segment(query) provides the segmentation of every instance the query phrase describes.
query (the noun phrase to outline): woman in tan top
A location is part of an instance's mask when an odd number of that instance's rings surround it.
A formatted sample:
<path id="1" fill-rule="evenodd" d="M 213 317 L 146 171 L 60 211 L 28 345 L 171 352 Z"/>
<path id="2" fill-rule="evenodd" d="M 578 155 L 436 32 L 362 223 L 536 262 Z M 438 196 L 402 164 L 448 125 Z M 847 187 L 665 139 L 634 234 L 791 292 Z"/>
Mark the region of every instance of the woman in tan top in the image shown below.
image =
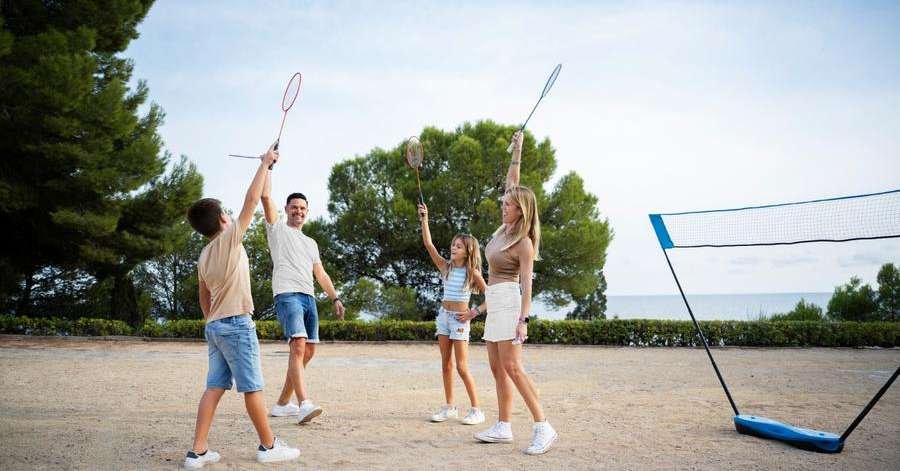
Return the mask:
<path id="1" fill-rule="evenodd" d="M 517 132 L 513 137 L 513 151 L 506 181 L 506 191 L 502 201 L 502 223 L 484 250 L 490 268 L 486 297 L 487 316 L 484 331 L 491 370 L 495 380 L 499 410 L 499 419 L 495 426 L 474 435 L 477 440 L 492 443 L 510 443 L 513 439 L 510 422 L 514 388 L 518 390 L 530 411 L 534 420 L 532 443 L 524 452 L 528 454 L 541 454 L 546 452 L 558 435 L 546 420 L 538 398 L 537 390 L 522 366 L 522 344 L 527 337 L 527 325 L 531 304 L 533 261 L 539 259 L 540 225 L 535 194 L 531 189 L 519 185 L 519 167 L 522 155 L 523 133 Z"/>

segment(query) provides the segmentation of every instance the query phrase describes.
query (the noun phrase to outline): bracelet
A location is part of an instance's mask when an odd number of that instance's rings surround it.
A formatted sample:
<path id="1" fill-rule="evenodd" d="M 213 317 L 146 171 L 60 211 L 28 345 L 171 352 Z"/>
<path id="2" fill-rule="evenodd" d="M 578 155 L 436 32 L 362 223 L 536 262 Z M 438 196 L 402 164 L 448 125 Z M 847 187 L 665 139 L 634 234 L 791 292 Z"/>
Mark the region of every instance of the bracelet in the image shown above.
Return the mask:
<path id="1" fill-rule="evenodd" d="M 332 300 L 332 303 L 341 302 L 343 301 L 338 297 L 337 297 Z"/>
<path id="2" fill-rule="evenodd" d="M 520 317 L 517 321 L 521 324 L 528 324 L 530 320 L 530 317 L 526 316 L 527 317 Z"/>
<path id="3" fill-rule="evenodd" d="M 510 162 L 511 165 L 516 165 L 520 164 L 520 161 L 515 160 Z"/>

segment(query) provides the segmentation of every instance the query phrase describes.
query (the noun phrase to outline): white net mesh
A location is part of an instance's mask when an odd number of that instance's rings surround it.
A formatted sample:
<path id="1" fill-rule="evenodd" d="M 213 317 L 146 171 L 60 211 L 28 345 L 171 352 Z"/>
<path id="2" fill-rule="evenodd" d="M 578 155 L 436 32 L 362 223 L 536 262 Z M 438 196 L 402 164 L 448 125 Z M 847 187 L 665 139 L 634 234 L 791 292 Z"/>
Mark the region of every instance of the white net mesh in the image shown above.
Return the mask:
<path id="1" fill-rule="evenodd" d="M 900 189 L 875 194 L 784 204 L 733 209 L 666 214 L 659 215 L 673 247 L 715 247 L 765 245 L 781 245 L 811 242 L 838 242 L 854 240 L 900 237 Z M 656 229 L 662 243 L 664 239 Z"/>

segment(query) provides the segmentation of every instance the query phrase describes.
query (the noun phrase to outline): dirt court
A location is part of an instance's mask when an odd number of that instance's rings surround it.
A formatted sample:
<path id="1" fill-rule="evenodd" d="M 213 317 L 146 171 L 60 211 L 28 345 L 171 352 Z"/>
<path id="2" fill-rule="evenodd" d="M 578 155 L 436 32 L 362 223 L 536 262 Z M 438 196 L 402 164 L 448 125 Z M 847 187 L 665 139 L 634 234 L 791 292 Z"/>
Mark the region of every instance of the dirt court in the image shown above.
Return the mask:
<path id="1" fill-rule="evenodd" d="M 257 440 L 238 394 L 226 393 L 213 424 L 209 443 L 224 459 L 208 469 L 446 469 L 803 469 L 880 470 L 897 469 L 900 462 L 900 385 L 895 384 L 853 434 L 840 455 L 810 453 L 780 443 L 737 434 L 732 425 L 731 410 L 702 349 L 525 346 L 526 366 L 538 386 L 548 418 L 561 436 L 548 454 L 536 458 L 522 454 L 530 439 L 531 420 L 518 396 L 513 417 L 514 444 L 477 444 L 471 435 L 496 420 L 496 398 L 483 344 L 471 346 L 470 363 L 488 420 L 485 425 L 465 426 L 454 420 L 434 425 L 426 419 L 443 402 L 437 345 L 417 343 L 322 343 L 306 375 L 311 396 L 326 412 L 309 425 L 300 426 L 288 418 L 271 418 L 275 434 L 303 450 L 298 462 L 264 466 L 254 462 Z M 197 403 L 203 390 L 207 364 L 205 343 L 0 336 L 0 469 L 176 469 L 191 443 Z M 900 349 L 728 349 L 714 351 L 741 412 L 762 415 L 796 425 L 840 433 L 900 363 Z M 288 357 L 286 344 L 265 342 L 261 345 L 268 406 L 274 403 L 282 383 Z M 457 379 L 456 402 L 463 412 L 468 405 L 463 386 Z"/>

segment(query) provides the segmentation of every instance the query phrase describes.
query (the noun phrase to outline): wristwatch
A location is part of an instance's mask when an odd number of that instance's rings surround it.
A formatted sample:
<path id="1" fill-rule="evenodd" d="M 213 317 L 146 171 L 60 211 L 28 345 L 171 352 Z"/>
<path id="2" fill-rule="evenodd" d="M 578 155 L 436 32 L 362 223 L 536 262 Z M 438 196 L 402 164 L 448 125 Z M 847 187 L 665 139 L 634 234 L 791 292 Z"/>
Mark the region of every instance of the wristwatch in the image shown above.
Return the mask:
<path id="1" fill-rule="evenodd" d="M 519 323 L 521 323 L 528 324 L 530 320 L 530 317 L 527 316 L 523 318 L 521 316 L 519 319 Z"/>
<path id="2" fill-rule="evenodd" d="M 332 302 L 333 304 L 340 301 L 342 302 L 342 300 L 338 297 L 336 297 L 336 298 L 332 300 Z"/>

